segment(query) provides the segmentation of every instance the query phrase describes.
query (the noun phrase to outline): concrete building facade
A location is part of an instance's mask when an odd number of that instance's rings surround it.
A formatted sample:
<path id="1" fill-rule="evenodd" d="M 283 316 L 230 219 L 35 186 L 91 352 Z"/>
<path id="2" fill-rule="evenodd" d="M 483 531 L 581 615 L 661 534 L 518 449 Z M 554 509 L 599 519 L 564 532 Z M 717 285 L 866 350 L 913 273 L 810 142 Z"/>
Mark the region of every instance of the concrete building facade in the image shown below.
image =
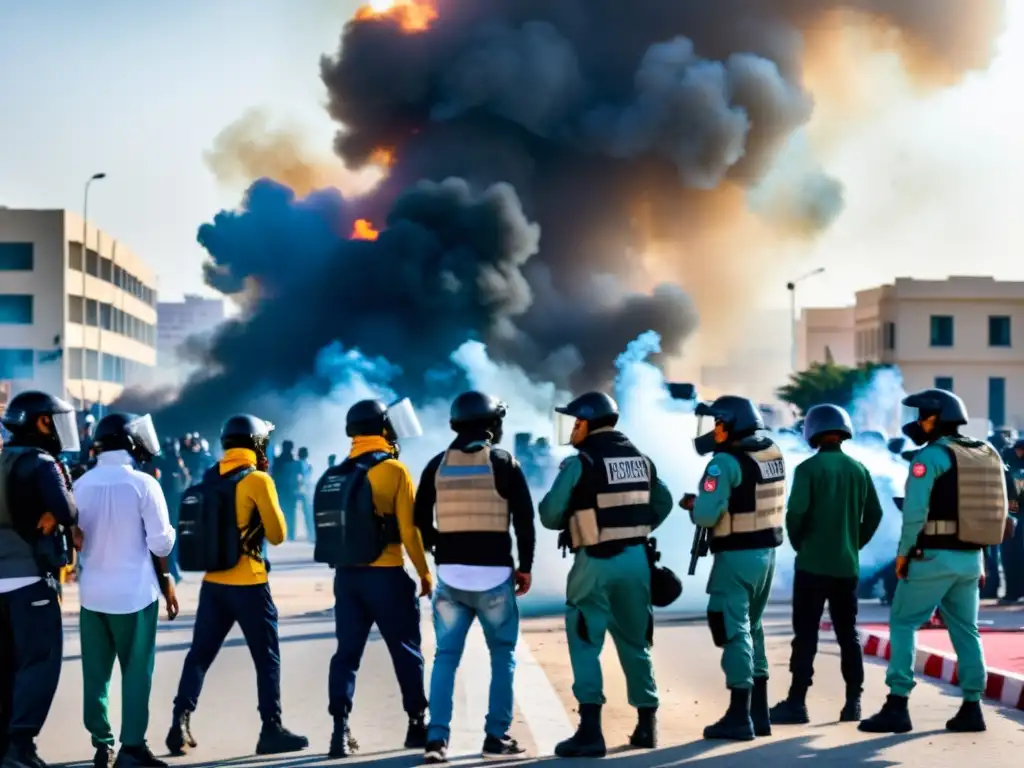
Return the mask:
<path id="1" fill-rule="evenodd" d="M 797 323 L 797 370 L 806 370 L 811 364 L 825 361 L 830 354 L 833 361 L 838 365 L 851 366 L 856 365 L 854 307 L 839 307 L 835 308 L 809 308 L 802 310 Z"/>
<path id="2" fill-rule="evenodd" d="M 84 231 L 82 217 L 64 210 L 21 210 L 0 208 L 0 382 L 8 382 L 13 393 L 29 389 L 40 389 L 63 396 L 80 408 L 83 403 L 112 402 L 126 386 L 147 382 L 156 362 L 157 283 L 154 271 L 120 242 L 91 225 Z"/>
<path id="3" fill-rule="evenodd" d="M 193 295 L 185 295 L 182 302 L 160 302 L 157 306 L 157 359 L 161 367 L 168 365 L 174 365 L 179 361 L 178 350 L 192 336 L 202 336 L 211 332 L 223 322 L 226 316 L 224 300 L 218 299 L 209 299 Z"/>
<path id="4" fill-rule="evenodd" d="M 941 281 L 923 281 L 900 277 L 892 283 L 856 293 L 856 305 L 845 310 L 853 314 L 852 328 L 845 332 L 854 352 L 854 364 L 883 363 L 899 366 L 907 392 L 936 386 L 954 391 L 964 399 L 973 417 L 988 419 L 994 428 L 1005 425 L 1024 429 L 1024 282 L 998 281 L 991 277 L 954 277 Z M 835 317 L 830 310 L 807 310 L 808 339 L 843 335 L 839 330 L 828 330 Z M 821 361 L 817 347 L 809 343 L 805 346 L 808 363 Z M 837 364 L 843 362 L 832 349 Z"/>

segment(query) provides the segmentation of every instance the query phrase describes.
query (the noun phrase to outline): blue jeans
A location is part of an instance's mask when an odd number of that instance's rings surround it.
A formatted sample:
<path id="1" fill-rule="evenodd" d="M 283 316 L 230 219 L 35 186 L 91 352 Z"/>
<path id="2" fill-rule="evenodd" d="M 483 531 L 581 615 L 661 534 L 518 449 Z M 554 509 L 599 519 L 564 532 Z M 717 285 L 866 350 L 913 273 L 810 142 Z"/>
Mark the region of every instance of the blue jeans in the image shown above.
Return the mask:
<path id="1" fill-rule="evenodd" d="M 513 683 L 515 664 L 514 654 L 519 632 L 519 614 L 513 579 L 487 592 L 467 592 L 440 583 L 436 590 L 433 603 L 433 620 L 436 638 L 436 654 L 432 670 L 429 701 L 430 713 L 428 741 L 447 741 L 450 733 L 456 672 L 464 649 L 466 637 L 474 619 L 479 619 L 490 652 L 491 674 L 488 712 L 485 724 L 486 735 L 502 738 L 507 734 L 513 720 Z"/>

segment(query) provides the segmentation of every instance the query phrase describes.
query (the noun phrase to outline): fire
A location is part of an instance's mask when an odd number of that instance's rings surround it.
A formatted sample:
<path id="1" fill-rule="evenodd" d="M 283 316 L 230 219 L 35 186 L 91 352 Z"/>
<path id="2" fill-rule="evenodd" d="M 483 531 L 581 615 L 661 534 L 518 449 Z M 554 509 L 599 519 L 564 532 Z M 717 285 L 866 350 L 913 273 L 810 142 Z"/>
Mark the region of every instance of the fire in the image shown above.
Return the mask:
<path id="1" fill-rule="evenodd" d="M 370 221 L 365 219 L 358 219 L 354 222 L 351 239 L 362 240 L 368 240 L 372 241 L 377 240 L 379 236 L 379 232 L 375 229 Z"/>
<path id="2" fill-rule="evenodd" d="M 358 21 L 373 19 L 390 18 L 397 22 L 405 32 L 412 33 L 421 32 L 427 30 L 432 22 L 438 18 L 438 12 L 430 0 L 374 0 L 368 4 L 358 8 L 354 18 Z"/>
<path id="3" fill-rule="evenodd" d="M 377 148 L 370 154 L 369 162 L 384 169 L 390 169 L 394 164 L 395 159 L 393 150 L 388 148 Z"/>

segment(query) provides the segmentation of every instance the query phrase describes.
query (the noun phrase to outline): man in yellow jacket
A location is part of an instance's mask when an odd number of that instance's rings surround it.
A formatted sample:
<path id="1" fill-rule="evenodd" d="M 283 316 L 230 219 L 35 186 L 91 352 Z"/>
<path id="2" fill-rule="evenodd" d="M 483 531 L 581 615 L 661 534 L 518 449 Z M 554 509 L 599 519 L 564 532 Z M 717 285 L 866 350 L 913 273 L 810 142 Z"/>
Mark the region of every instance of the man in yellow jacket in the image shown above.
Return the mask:
<path id="1" fill-rule="evenodd" d="M 414 523 L 414 483 L 407 467 L 398 460 L 398 438 L 411 436 L 402 424 L 417 423 L 407 399 L 398 404 L 407 407 L 401 419 L 381 401 L 367 400 L 354 404 L 347 414 L 346 431 L 353 441 L 349 455 L 342 464 L 328 469 L 317 483 L 313 504 L 317 528 L 315 559 L 335 567 L 335 612 L 338 647 L 329 667 L 329 711 L 335 722 L 329 753 L 330 758 L 346 757 L 358 749 L 348 730 L 357 672 L 372 626 L 376 624 L 390 652 L 408 719 L 405 747 L 422 749 L 426 742 L 424 668 L 421 642 L 419 598 L 432 595 L 432 582 L 420 533 Z M 404 569 L 403 546 L 421 580 L 418 586 Z"/>
<path id="2" fill-rule="evenodd" d="M 221 440 L 224 456 L 202 479 L 219 498 L 233 499 L 242 553 L 234 567 L 206 573 L 200 592 L 191 647 L 185 660 L 174 705 L 172 725 L 165 741 L 171 755 L 180 755 L 197 744 L 190 731 L 190 714 L 195 711 L 205 676 L 235 623 L 241 627 L 256 667 L 258 708 L 263 724 L 256 750 L 257 754 L 274 754 L 298 751 L 308 747 L 308 738 L 291 733 L 281 723 L 280 663 L 278 615 L 268 581 L 268 568 L 262 553 L 264 540 L 276 546 L 285 540 L 286 526 L 274 483 L 267 471 L 266 449 L 273 426 L 248 414 L 228 419 L 222 431 Z"/>

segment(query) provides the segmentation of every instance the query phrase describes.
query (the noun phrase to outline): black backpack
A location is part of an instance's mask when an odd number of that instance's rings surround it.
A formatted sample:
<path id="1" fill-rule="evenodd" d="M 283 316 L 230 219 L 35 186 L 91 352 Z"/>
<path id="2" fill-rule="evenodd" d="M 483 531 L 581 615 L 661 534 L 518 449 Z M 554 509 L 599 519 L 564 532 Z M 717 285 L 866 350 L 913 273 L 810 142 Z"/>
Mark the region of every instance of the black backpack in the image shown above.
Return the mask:
<path id="1" fill-rule="evenodd" d="M 185 491 L 179 507 L 178 536 L 178 563 L 180 570 L 190 572 L 213 572 L 230 570 L 246 552 L 243 544 L 244 533 L 238 527 L 236 505 L 236 489 L 239 482 L 254 471 L 254 467 L 243 467 L 223 475 L 219 474 L 219 468 L 215 466 L 204 474 L 202 481 Z"/>
<path id="2" fill-rule="evenodd" d="M 369 470 L 391 457 L 387 452 L 372 452 L 344 461 L 341 465 L 328 469 L 317 483 L 313 499 L 316 535 L 314 561 L 337 567 L 346 567 L 368 565 L 378 559 L 388 544 L 400 541 L 395 515 L 377 515 L 374 504 L 371 485 L 367 476 Z"/>

